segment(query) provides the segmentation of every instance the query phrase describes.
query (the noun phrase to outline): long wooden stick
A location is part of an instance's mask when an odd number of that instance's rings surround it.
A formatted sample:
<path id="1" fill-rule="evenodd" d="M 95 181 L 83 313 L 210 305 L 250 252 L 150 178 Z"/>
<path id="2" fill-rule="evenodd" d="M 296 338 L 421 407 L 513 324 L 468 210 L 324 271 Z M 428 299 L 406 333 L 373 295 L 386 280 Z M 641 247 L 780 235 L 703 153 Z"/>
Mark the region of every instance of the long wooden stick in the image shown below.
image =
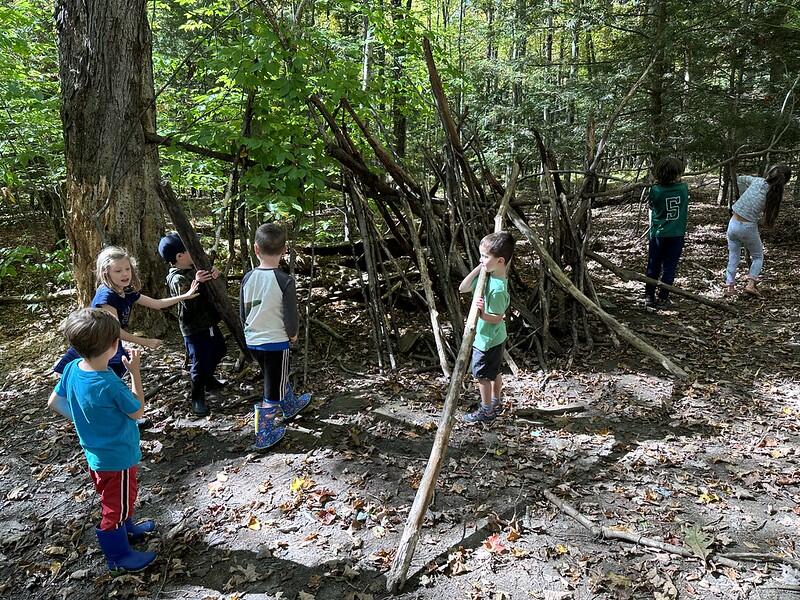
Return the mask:
<path id="1" fill-rule="evenodd" d="M 508 208 L 508 215 L 517 228 L 536 249 L 552 278 L 590 312 L 600 318 L 606 326 L 635 348 L 647 356 L 655 360 L 671 373 L 682 379 L 688 378 L 688 374 L 678 365 L 655 348 L 637 336 L 627 327 L 618 321 L 591 300 L 577 288 L 549 254 L 536 233 L 530 228 L 513 208 Z"/>
<path id="2" fill-rule="evenodd" d="M 419 537 L 426 511 L 432 499 L 435 487 L 444 459 L 454 422 L 454 416 L 461 390 L 461 384 L 469 363 L 472 346 L 475 336 L 478 314 L 477 299 L 483 295 L 487 276 L 486 270 L 482 268 L 474 291 L 459 351 L 453 369 L 442 413 L 428 462 L 406 522 L 391 569 L 387 577 L 387 590 L 393 594 L 403 586 Z M 512 173 L 512 179 L 502 200 L 495 219 L 495 232 L 502 231 L 503 218 L 508 209 L 519 172 L 519 165 L 515 163 Z"/>
<path id="3" fill-rule="evenodd" d="M 597 262 L 604 267 L 619 277 L 624 281 L 634 280 L 659 286 L 673 293 L 690 299 L 699 303 L 707 305 L 716 309 L 736 314 L 739 312 L 736 309 L 726 304 L 716 302 L 702 296 L 687 291 L 678 287 L 664 283 L 633 271 L 618 267 L 610 261 L 602 256 L 592 251 L 586 250 L 586 256 Z"/>
<path id="4" fill-rule="evenodd" d="M 411 228 L 412 243 L 416 256 L 422 284 L 429 312 L 430 319 L 441 370 L 445 377 L 450 377 L 451 373 L 443 338 L 434 294 L 421 241 L 414 222 L 410 206 L 404 196 L 401 200 Z"/>
<path id="5" fill-rule="evenodd" d="M 170 216 L 174 226 L 196 266 L 200 270 L 211 270 L 213 264 L 203 249 L 195 232 L 172 189 L 168 183 L 164 183 L 158 187 L 158 193 L 163 206 Z M 246 344 L 243 328 L 238 313 L 233 308 L 227 294 L 224 282 L 220 279 L 211 279 L 203 284 L 209 292 L 209 297 L 233 336 L 244 355 L 248 360 L 252 360 L 252 356 Z"/>

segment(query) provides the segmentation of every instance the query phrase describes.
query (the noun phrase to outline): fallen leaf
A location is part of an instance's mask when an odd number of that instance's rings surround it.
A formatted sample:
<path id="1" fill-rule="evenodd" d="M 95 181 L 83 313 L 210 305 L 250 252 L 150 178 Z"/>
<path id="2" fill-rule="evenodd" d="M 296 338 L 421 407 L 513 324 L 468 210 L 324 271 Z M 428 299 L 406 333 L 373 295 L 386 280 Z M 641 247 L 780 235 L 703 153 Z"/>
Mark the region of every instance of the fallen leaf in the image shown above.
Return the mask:
<path id="1" fill-rule="evenodd" d="M 43 553 L 48 556 L 63 556 L 67 554 L 67 550 L 62 546 L 48 545 L 43 549 Z"/>
<path id="2" fill-rule="evenodd" d="M 330 525 L 337 519 L 337 515 L 334 509 L 330 508 L 328 509 L 321 510 L 315 513 L 315 517 L 324 525 Z"/>
<path id="3" fill-rule="evenodd" d="M 501 538 L 499 534 L 495 534 L 490 536 L 484 541 L 482 545 L 490 552 L 494 554 L 500 554 L 504 553 L 507 549 L 503 544 Z"/>
<path id="4" fill-rule="evenodd" d="M 455 483 L 451 486 L 450 491 L 457 494 L 461 494 L 466 490 L 465 486 L 459 483 Z"/>
<path id="5" fill-rule="evenodd" d="M 386 531 L 384 527 L 379 525 L 374 527 L 371 530 L 372 534 L 377 538 L 381 538 L 385 537 L 386 533 Z"/>
<path id="6" fill-rule="evenodd" d="M 75 571 L 70 575 L 70 579 L 74 580 L 78 580 L 85 579 L 88 575 L 90 571 L 89 569 L 81 569 Z"/>
<path id="7" fill-rule="evenodd" d="M 301 491 L 310 489 L 314 485 L 314 481 L 311 479 L 303 477 L 297 477 L 292 480 L 291 486 L 291 491 L 294 493 Z"/>
<path id="8" fill-rule="evenodd" d="M 710 549 L 713 543 L 713 538 L 710 538 L 699 526 L 692 526 L 684 530 L 684 541 L 697 557 L 701 559 L 705 565 Z"/>
<path id="9" fill-rule="evenodd" d="M 470 569 L 465 563 L 465 554 L 462 548 L 459 550 L 449 554 L 446 568 L 453 576 L 462 574 L 470 571 Z"/>

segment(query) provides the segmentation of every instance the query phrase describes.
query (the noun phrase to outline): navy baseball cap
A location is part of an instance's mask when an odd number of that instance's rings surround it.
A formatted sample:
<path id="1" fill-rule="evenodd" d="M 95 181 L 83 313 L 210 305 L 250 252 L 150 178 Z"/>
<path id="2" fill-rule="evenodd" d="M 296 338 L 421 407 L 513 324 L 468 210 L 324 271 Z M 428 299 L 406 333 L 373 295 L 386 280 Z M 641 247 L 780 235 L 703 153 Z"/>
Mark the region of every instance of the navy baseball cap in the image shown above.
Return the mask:
<path id="1" fill-rule="evenodd" d="M 168 263 L 174 263 L 178 253 L 186 252 L 186 249 L 180 237 L 177 233 L 173 232 L 161 238 L 158 248 L 159 255 Z"/>

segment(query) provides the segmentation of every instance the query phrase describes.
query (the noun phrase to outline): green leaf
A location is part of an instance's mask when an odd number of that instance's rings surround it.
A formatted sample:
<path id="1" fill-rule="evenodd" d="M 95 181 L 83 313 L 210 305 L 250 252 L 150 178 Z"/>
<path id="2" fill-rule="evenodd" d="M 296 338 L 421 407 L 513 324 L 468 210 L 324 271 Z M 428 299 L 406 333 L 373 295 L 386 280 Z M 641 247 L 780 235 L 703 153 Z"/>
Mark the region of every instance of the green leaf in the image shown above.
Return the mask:
<path id="1" fill-rule="evenodd" d="M 707 559 L 711 552 L 711 548 L 714 542 L 714 538 L 708 536 L 699 526 L 694 525 L 684 529 L 684 542 L 692 551 L 696 556 L 702 560 L 704 565 L 707 563 Z"/>

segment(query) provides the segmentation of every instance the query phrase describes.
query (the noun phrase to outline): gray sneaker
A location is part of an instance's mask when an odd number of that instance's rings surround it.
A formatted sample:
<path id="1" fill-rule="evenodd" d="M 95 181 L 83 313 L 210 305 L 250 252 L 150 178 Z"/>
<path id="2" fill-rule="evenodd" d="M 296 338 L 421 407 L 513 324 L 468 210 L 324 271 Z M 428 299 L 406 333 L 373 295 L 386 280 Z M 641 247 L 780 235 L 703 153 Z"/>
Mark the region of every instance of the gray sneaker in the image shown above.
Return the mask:
<path id="1" fill-rule="evenodd" d="M 492 421 L 497 417 L 492 407 L 486 407 L 481 404 L 478 410 L 467 414 L 461 419 L 465 424 L 472 425 L 480 423 L 488 423 Z"/>
<path id="2" fill-rule="evenodd" d="M 496 398 L 492 398 L 491 404 L 491 408 L 495 416 L 496 417 L 500 416 L 503 412 L 505 407 L 504 406 L 502 400 Z"/>

